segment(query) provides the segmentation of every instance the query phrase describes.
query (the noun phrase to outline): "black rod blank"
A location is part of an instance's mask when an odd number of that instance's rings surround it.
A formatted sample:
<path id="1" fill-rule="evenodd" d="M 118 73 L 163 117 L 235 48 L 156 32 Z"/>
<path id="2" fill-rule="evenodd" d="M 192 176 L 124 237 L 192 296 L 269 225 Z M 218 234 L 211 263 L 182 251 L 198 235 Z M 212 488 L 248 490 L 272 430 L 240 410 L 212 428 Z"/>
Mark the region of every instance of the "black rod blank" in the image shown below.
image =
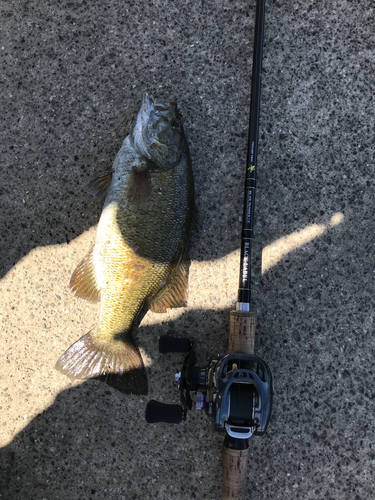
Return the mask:
<path id="1" fill-rule="evenodd" d="M 258 141 L 261 87 L 261 76 L 264 30 L 265 4 L 265 0 L 257 0 L 255 24 L 252 79 L 249 132 L 245 184 L 244 208 L 242 226 L 240 269 L 239 287 L 237 304 L 250 304 L 251 294 L 250 288 L 251 274 L 251 255 L 254 220 L 254 209 L 256 182 Z"/>

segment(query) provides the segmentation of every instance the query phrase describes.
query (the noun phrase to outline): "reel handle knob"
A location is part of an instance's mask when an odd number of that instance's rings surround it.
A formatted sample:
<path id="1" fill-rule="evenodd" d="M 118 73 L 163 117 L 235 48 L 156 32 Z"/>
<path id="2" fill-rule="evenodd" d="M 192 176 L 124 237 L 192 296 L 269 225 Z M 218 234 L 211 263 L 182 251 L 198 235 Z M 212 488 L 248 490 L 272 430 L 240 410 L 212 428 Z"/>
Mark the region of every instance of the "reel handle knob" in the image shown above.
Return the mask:
<path id="1" fill-rule="evenodd" d="M 162 335 L 159 339 L 159 350 L 161 353 L 178 352 L 186 353 L 190 351 L 191 347 L 191 343 L 190 339 L 186 338 L 177 338 L 170 336 L 166 335 Z"/>
<path id="2" fill-rule="evenodd" d="M 164 422 L 167 423 L 180 423 L 183 418 L 183 408 L 179 405 L 161 403 L 155 400 L 148 401 L 146 408 L 146 413 L 145 417 L 147 422 L 150 423 Z"/>

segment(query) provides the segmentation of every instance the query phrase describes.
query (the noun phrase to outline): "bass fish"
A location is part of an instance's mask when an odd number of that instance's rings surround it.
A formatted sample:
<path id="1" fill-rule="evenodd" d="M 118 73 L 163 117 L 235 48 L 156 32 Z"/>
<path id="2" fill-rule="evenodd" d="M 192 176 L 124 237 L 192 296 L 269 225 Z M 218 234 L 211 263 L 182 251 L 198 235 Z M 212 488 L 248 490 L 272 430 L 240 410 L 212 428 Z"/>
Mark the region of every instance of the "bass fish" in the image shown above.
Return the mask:
<path id="1" fill-rule="evenodd" d="M 137 394 L 147 394 L 147 378 L 141 355 L 132 337 L 132 328 L 141 311 L 149 309 L 155 312 L 163 312 L 167 309 L 187 305 L 189 231 L 194 217 L 194 183 L 190 157 L 180 115 L 175 102 L 165 103 L 158 102 L 150 95 L 145 92 L 132 134 L 126 137 L 115 159 L 112 171 L 101 174 L 88 183 L 86 190 L 94 196 L 106 196 L 103 210 L 99 221 L 95 243 L 86 256 L 79 264 L 70 279 L 70 287 L 80 299 L 93 302 L 100 301 L 99 321 L 95 327 L 71 346 L 58 360 L 56 367 L 59 371 L 73 379 L 100 378 L 122 391 Z"/>

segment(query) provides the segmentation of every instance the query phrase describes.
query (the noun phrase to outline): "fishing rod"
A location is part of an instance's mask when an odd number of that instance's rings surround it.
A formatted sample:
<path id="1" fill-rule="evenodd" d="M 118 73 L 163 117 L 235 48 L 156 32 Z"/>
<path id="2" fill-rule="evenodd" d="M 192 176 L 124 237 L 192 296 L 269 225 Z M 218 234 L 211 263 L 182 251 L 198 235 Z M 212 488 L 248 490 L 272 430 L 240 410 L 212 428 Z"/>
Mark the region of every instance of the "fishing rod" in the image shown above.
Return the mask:
<path id="1" fill-rule="evenodd" d="M 187 339 L 180 339 L 168 336 L 161 336 L 159 340 L 159 352 L 182 352 L 186 354 L 181 371 L 175 378 L 179 383 L 181 405 L 170 405 L 151 400 L 146 407 L 146 420 L 151 423 L 157 422 L 178 423 L 186 419 L 187 411 L 193 404 L 191 392 L 196 392 L 196 409 L 204 409 L 215 429 L 225 433 L 223 449 L 222 500 L 245 500 L 247 470 L 249 451 L 249 438 L 253 435 L 261 436 L 265 433 L 272 410 L 273 380 L 271 371 L 265 362 L 254 354 L 256 313 L 250 311 L 251 291 L 251 256 L 253 235 L 259 125 L 261 78 L 265 10 L 265 0 L 257 0 L 255 26 L 250 114 L 242 228 L 239 285 L 236 309 L 230 312 L 230 325 L 228 353 L 212 359 L 205 368 L 196 367 L 195 343 Z"/>

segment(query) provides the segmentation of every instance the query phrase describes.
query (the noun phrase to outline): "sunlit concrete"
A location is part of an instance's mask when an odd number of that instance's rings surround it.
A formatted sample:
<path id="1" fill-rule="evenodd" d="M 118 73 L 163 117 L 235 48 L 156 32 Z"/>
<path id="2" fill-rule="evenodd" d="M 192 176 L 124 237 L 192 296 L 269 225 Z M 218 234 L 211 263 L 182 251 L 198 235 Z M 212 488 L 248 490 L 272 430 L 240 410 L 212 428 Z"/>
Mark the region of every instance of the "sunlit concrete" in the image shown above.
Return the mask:
<path id="1" fill-rule="evenodd" d="M 96 227 L 92 228 L 68 244 L 44 246 L 34 249 L 18 263 L 0 282 L 0 324 L 1 332 L 0 343 L 1 355 L 6 360 L 1 382 L 6 391 L 0 391 L 3 418 L 8 424 L 0 428 L 0 446 L 6 445 L 37 414 L 52 404 L 58 392 L 81 383 L 77 381 L 72 382 L 54 369 L 55 362 L 66 348 L 88 331 L 96 322 L 99 306 L 84 302 L 73 296 L 68 286 L 71 273 L 84 256 L 94 240 Z M 175 309 L 163 314 L 148 312 L 142 321 L 141 327 L 176 321 L 187 310 L 221 310 L 232 307 L 237 294 L 240 251 L 236 250 L 225 256 L 208 262 L 192 261 L 190 268 L 188 307 Z M 344 221 L 343 213 L 336 213 L 327 224 L 315 224 L 280 239 L 262 250 L 262 272 L 264 273 L 279 262 L 282 257 L 321 235 L 330 227 L 335 227 Z M 154 362 L 146 346 L 139 345 L 145 366 L 151 367 Z"/>
<path id="2" fill-rule="evenodd" d="M 328 224 L 312 224 L 301 230 L 280 238 L 263 249 L 262 254 L 262 274 L 265 274 L 270 268 L 274 266 L 284 257 L 289 253 L 299 248 L 318 237 L 322 235 L 331 227 L 335 227 L 342 223 L 344 219 L 344 215 L 340 212 L 333 214 Z"/>
<path id="3" fill-rule="evenodd" d="M 1 380 L 0 403 L 3 421 L 7 424 L 0 427 L 0 446 L 5 446 L 38 414 L 50 406 L 61 391 L 83 383 L 79 381 L 73 382 L 55 370 L 54 366 L 60 355 L 74 342 L 90 330 L 97 320 L 100 305 L 87 303 L 75 297 L 68 287 L 71 273 L 86 254 L 95 238 L 96 226 L 92 228 L 68 244 L 51 245 L 34 249 L 14 266 L 0 282 L 0 353 L 5 362 L 0 374 Z M 163 314 L 148 312 L 142 321 L 141 326 L 153 325 L 178 319 L 184 311 L 191 309 L 217 310 L 230 307 L 236 294 L 238 275 L 239 250 L 237 250 L 222 258 L 216 259 L 212 263 L 193 261 L 190 268 L 188 308 L 179 308 Z M 146 368 L 152 366 L 153 361 L 147 346 L 139 345 Z"/>

